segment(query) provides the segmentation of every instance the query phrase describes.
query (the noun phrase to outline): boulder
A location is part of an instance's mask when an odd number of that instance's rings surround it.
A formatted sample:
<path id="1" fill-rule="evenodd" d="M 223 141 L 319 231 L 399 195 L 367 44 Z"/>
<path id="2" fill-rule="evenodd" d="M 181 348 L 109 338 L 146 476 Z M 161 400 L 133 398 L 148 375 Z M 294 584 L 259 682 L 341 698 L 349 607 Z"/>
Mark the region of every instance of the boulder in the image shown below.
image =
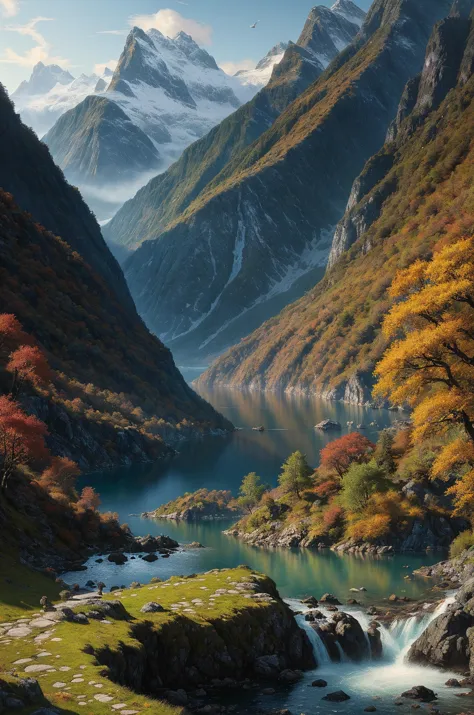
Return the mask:
<path id="1" fill-rule="evenodd" d="M 318 680 L 314 680 L 311 684 L 312 687 L 324 688 L 327 687 L 328 683 L 323 679 L 316 679 Z"/>
<path id="2" fill-rule="evenodd" d="M 424 686 L 416 686 L 401 694 L 401 697 L 408 699 L 421 701 L 422 702 L 431 702 L 437 699 L 437 695 L 432 690 L 427 688 Z"/>
<path id="3" fill-rule="evenodd" d="M 409 651 L 408 656 L 408 661 L 426 665 L 431 665 L 452 670 L 463 670 L 469 668 L 470 654 L 470 634 L 469 629 L 474 626 L 474 618 L 456 605 L 439 616 L 429 625 L 418 639 L 414 642 Z"/>
<path id="4" fill-rule="evenodd" d="M 178 542 L 171 538 L 165 535 L 155 536 L 148 535 L 143 537 L 137 537 L 134 539 L 134 543 L 131 550 L 135 553 L 144 552 L 148 553 L 175 550 L 179 547 Z"/>
<path id="5" fill-rule="evenodd" d="M 368 646 L 366 637 L 360 623 L 352 616 L 346 613 L 340 612 L 334 615 L 333 620 L 335 624 L 335 635 L 343 651 L 351 660 L 358 661 L 362 660 L 368 656 Z"/>
<path id="6" fill-rule="evenodd" d="M 140 610 L 140 612 L 145 613 L 152 613 L 163 612 L 164 608 L 159 604 L 155 602 L 147 602 Z"/>
<path id="7" fill-rule="evenodd" d="M 454 688 L 461 687 L 461 683 L 456 679 L 448 679 L 445 684 L 448 687 L 452 687 Z"/>
<path id="8" fill-rule="evenodd" d="M 379 630 L 375 625 L 371 624 L 367 632 L 371 656 L 373 660 L 382 658 L 383 653 L 383 648 L 381 634 Z"/>
<path id="9" fill-rule="evenodd" d="M 342 604 L 340 602 L 333 594 L 327 593 L 320 598 L 320 603 L 327 603 L 332 605 L 336 605 L 338 606 Z"/>
<path id="10" fill-rule="evenodd" d="M 309 606 L 316 607 L 318 606 L 318 601 L 313 595 L 302 600 L 301 603 Z"/>
<path id="11" fill-rule="evenodd" d="M 340 690 L 341 691 L 336 691 L 332 693 L 328 693 L 327 695 L 323 697 L 323 701 L 324 700 L 331 702 L 342 702 L 346 701 L 350 699 L 350 696 L 345 693 L 344 691 Z"/>
<path id="12" fill-rule="evenodd" d="M 155 561 L 158 560 L 158 556 L 154 553 L 149 553 L 141 557 L 143 560 L 150 563 Z"/>
<path id="13" fill-rule="evenodd" d="M 280 673 L 279 678 L 282 681 L 286 683 L 295 683 L 299 681 L 303 678 L 303 673 L 299 670 L 285 669 Z"/>
<path id="14" fill-rule="evenodd" d="M 255 673 L 261 676 L 273 678 L 278 676 L 280 672 L 280 664 L 279 659 L 277 655 L 265 655 L 257 658 L 254 663 L 254 669 Z"/>
<path id="15" fill-rule="evenodd" d="M 340 423 L 336 421 L 330 419 L 326 419 L 315 425 L 315 429 L 322 431 L 341 431 L 342 427 Z"/>
<path id="16" fill-rule="evenodd" d="M 116 564 L 117 565 L 121 565 L 125 564 L 128 560 L 127 556 L 124 554 L 120 552 L 113 552 L 108 555 L 108 561 Z"/>

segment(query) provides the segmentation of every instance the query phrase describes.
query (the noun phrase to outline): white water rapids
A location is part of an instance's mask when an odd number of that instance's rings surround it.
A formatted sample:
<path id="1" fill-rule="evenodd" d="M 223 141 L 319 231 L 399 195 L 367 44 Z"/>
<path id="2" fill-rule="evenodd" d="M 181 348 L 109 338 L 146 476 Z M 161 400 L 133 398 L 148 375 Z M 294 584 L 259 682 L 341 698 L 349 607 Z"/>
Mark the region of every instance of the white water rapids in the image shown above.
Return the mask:
<path id="1" fill-rule="evenodd" d="M 410 647 L 432 621 L 444 612 L 455 599 L 449 596 L 434 611 L 423 615 L 418 614 L 402 620 L 396 620 L 388 627 L 380 625 L 383 648 L 382 659 L 355 663 L 346 656 L 340 663 L 331 662 L 322 639 L 304 618 L 304 612 L 309 609 L 296 600 L 288 598 L 287 602 L 293 610 L 301 613 L 296 617 L 300 626 L 306 631 L 311 642 L 318 666 L 315 670 L 305 674 L 304 680 L 283 697 L 281 691 L 273 697 L 280 707 L 286 707 L 295 713 L 316 714 L 361 712 L 368 706 L 375 706 L 378 713 L 391 714 L 399 710 L 395 705 L 402 692 L 418 685 L 424 685 L 438 694 L 437 706 L 441 707 L 443 713 L 457 714 L 464 709 L 471 710 L 474 700 L 456 697 L 456 693 L 465 692 L 470 689 L 454 690 L 444 686 L 448 678 L 459 678 L 459 674 L 443 671 L 406 662 L 406 656 Z M 372 621 L 378 619 L 368 616 L 364 611 L 348 607 L 342 609 L 358 620 L 365 633 Z M 322 700 L 324 695 L 341 689 L 350 696 L 350 700 L 342 703 L 334 703 Z M 316 679 L 327 680 L 328 688 L 311 688 L 311 682 Z M 330 618 L 333 614 L 318 606 L 325 617 Z M 411 701 L 405 701 L 408 708 Z M 270 704 L 267 697 L 265 704 Z M 272 708 L 277 703 L 271 702 Z"/>

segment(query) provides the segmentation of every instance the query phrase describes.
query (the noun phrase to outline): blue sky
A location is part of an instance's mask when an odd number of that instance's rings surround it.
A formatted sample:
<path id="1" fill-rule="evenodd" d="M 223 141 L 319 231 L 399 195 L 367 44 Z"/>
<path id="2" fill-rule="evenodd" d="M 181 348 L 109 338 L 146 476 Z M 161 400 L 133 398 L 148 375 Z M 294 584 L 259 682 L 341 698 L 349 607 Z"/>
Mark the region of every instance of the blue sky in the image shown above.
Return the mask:
<path id="1" fill-rule="evenodd" d="M 309 11 L 315 3 L 310 0 L 50 0 L 0 0 L 0 81 L 12 92 L 23 79 L 29 77 L 33 65 L 40 59 L 46 64 L 54 62 L 68 68 L 74 76 L 100 69 L 101 65 L 111 64 L 118 59 L 130 24 L 134 22 L 145 28 L 155 26 L 169 35 L 183 29 L 188 32 L 216 58 L 217 62 L 228 70 L 234 70 L 255 63 L 277 42 L 297 39 Z M 359 0 L 358 5 L 367 11 L 371 0 Z M 318 4 L 331 5 L 334 0 L 321 0 Z M 260 20 L 256 30 L 251 30 L 249 25 Z"/>

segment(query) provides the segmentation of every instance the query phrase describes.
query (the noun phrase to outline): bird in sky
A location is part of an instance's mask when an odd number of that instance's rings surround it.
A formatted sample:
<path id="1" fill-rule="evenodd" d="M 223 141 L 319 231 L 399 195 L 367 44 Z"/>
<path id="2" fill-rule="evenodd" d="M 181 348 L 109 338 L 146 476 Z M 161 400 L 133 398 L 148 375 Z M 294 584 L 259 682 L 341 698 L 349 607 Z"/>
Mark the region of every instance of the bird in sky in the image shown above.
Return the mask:
<path id="1" fill-rule="evenodd" d="M 256 29 L 257 25 L 260 21 L 256 21 L 255 23 L 250 26 L 250 29 Z"/>

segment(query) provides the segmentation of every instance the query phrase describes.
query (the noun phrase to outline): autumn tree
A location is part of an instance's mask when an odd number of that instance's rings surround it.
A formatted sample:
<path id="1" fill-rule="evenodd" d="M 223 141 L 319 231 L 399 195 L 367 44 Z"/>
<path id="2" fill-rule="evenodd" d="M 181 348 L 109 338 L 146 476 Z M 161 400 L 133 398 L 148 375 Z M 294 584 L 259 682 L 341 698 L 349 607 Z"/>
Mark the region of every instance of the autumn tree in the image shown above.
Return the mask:
<path id="1" fill-rule="evenodd" d="M 244 477 L 239 490 L 240 495 L 237 500 L 237 503 L 243 508 L 251 512 L 259 503 L 264 493 L 268 490 L 268 486 L 262 483 L 261 479 L 255 472 L 251 472 Z"/>
<path id="2" fill-rule="evenodd" d="M 28 465 L 33 462 L 48 459 L 49 454 L 44 441 L 47 431 L 45 424 L 33 416 L 26 414 L 17 402 L 6 396 L 0 396 L 0 486 L 3 491 L 7 488 L 8 483 L 16 468 L 22 465 Z"/>
<path id="3" fill-rule="evenodd" d="M 22 344 L 27 344 L 32 341 L 29 336 L 24 332 L 21 324 L 18 320 L 15 315 L 5 313 L 0 315 L 0 358 L 5 358 L 15 349 Z"/>
<path id="4" fill-rule="evenodd" d="M 23 345 L 11 353 L 6 369 L 13 374 L 12 396 L 16 397 L 20 391 L 24 383 L 28 382 L 36 387 L 44 385 L 51 381 L 51 371 L 45 355 L 37 346 Z"/>
<path id="5" fill-rule="evenodd" d="M 350 512 L 362 512 L 367 506 L 371 498 L 375 493 L 380 492 L 387 491 L 390 484 L 386 478 L 383 470 L 373 460 L 369 463 L 365 464 L 352 464 L 342 479 L 341 501 L 346 509 Z"/>
<path id="6" fill-rule="evenodd" d="M 453 425 L 460 425 L 466 437 L 457 441 L 455 448 L 449 443 L 440 453 L 433 467 L 434 476 L 441 476 L 448 473 L 452 466 L 459 465 L 459 454 L 466 455 L 465 472 L 452 490 L 458 508 L 465 510 L 470 502 L 474 506 L 474 472 L 471 455 L 474 442 L 474 237 L 462 239 L 435 252 L 431 261 L 418 261 L 396 275 L 390 290 L 391 297 L 397 300 L 384 321 L 383 330 L 386 337 L 395 340 L 375 369 L 378 380 L 374 393 L 389 399 L 395 404 L 407 403 L 413 407 L 413 438 L 415 443 L 435 434 L 446 434 Z"/>
<path id="7" fill-rule="evenodd" d="M 295 495 L 298 499 L 301 498 L 301 491 L 311 486 L 311 477 L 312 471 L 307 462 L 306 457 L 299 450 L 290 455 L 282 467 L 282 471 L 279 477 L 279 484 L 283 492 Z"/>
<path id="8" fill-rule="evenodd" d="M 43 472 L 40 478 L 40 483 L 46 490 L 51 491 L 59 490 L 71 500 L 76 496 L 75 490 L 77 479 L 80 474 L 80 470 L 77 464 L 67 457 L 56 457 L 52 458 L 50 466 Z"/>
<path id="9" fill-rule="evenodd" d="M 354 432 L 343 436 L 327 444 L 320 452 L 321 466 L 329 468 L 331 470 L 335 470 L 341 478 L 353 462 L 361 463 L 370 459 L 370 454 L 376 447 L 369 439 L 357 432 Z"/>
<path id="10" fill-rule="evenodd" d="M 82 489 L 77 505 L 78 509 L 85 511 L 89 510 L 93 511 L 97 510 L 101 503 L 100 496 L 96 492 L 93 487 L 87 486 Z"/>

